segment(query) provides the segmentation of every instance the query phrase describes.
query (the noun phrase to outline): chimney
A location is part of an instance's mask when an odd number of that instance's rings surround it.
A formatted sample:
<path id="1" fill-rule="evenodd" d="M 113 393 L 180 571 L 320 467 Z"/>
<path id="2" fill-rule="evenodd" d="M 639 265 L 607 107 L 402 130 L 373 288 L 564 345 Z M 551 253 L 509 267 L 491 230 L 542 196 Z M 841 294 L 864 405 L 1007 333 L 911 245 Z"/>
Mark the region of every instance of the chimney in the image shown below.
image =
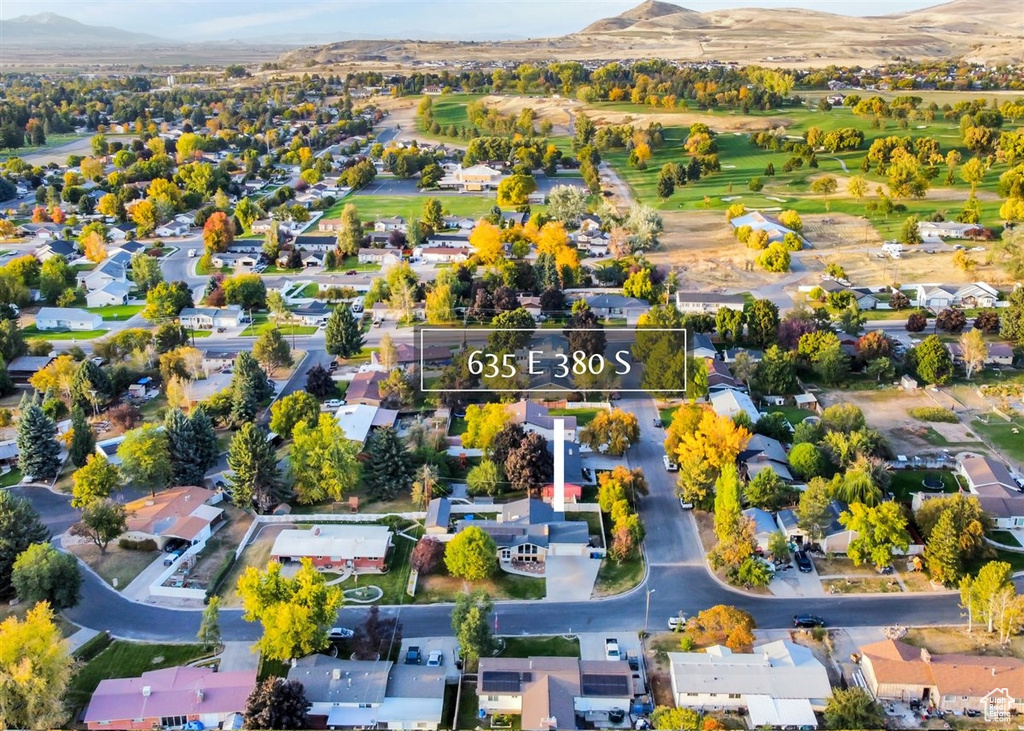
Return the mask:
<path id="1" fill-rule="evenodd" d="M 335 680 L 340 680 L 341 678 L 341 672 L 340 668 L 334 668 L 332 671 L 332 679 Z"/>
<path id="2" fill-rule="evenodd" d="M 196 703 L 202 703 L 204 698 L 204 692 L 201 688 L 197 688 L 196 693 Z"/>
<path id="3" fill-rule="evenodd" d="M 997 672 L 995 667 L 992 667 L 991 672 L 992 676 L 995 677 Z"/>
<path id="4" fill-rule="evenodd" d="M 143 686 L 142 691 L 142 695 L 145 697 L 150 697 L 151 695 L 151 686 L 146 685 L 148 686 Z"/>
<path id="5" fill-rule="evenodd" d="M 922 648 L 920 654 L 921 660 L 926 663 L 931 663 L 931 656 L 928 650 Z"/>

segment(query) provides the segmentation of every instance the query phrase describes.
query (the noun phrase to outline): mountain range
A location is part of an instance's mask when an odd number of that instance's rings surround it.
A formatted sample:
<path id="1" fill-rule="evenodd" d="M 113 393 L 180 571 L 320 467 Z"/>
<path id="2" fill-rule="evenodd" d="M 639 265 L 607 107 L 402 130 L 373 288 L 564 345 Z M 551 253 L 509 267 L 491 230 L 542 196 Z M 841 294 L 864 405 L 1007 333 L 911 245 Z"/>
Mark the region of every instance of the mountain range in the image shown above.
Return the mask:
<path id="1" fill-rule="evenodd" d="M 5 47 L 35 47 L 41 44 L 58 45 L 69 48 L 105 46 L 136 46 L 158 44 L 169 44 L 173 41 L 153 35 L 131 32 L 114 27 L 85 24 L 55 13 L 48 12 L 32 15 L 25 15 L 6 20 L 0 20 L 0 32 Z"/>

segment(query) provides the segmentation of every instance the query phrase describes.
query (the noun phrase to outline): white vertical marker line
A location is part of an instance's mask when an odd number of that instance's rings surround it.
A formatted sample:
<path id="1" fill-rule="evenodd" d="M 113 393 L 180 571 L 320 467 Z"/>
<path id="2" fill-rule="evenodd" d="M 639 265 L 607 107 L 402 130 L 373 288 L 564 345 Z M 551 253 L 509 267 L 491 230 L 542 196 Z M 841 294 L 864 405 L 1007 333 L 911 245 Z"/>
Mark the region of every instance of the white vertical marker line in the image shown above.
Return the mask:
<path id="1" fill-rule="evenodd" d="M 554 471 L 553 508 L 555 512 L 564 513 L 565 503 L 565 420 L 561 418 L 554 418 Z"/>

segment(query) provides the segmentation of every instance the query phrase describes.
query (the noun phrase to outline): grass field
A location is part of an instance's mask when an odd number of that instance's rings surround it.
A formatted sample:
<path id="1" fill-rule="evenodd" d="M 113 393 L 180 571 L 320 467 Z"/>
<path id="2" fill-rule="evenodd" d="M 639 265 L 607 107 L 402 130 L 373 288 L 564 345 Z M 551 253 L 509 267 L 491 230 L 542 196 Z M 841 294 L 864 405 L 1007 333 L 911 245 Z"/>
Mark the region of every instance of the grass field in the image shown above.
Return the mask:
<path id="1" fill-rule="evenodd" d="M 548 413 L 552 416 L 575 416 L 577 421 L 577 426 L 580 428 L 586 427 L 596 416 L 602 409 L 551 409 Z"/>
<path id="2" fill-rule="evenodd" d="M 268 331 L 279 327 L 282 335 L 288 336 L 293 335 L 308 335 L 316 332 L 317 328 L 313 326 L 309 326 L 293 324 L 282 324 L 278 326 L 276 322 L 266 314 L 254 314 L 252 323 L 244 329 L 240 336 L 258 336 L 263 334 Z"/>
<path id="3" fill-rule="evenodd" d="M 52 134 L 47 137 L 46 141 L 43 145 L 31 146 L 25 146 L 18 148 L 5 148 L 0 151 L 0 162 L 12 157 L 22 157 L 34 153 L 48 150 L 82 138 L 82 136 L 75 133 L 64 133 L 62 134 Z"/>
<path id="4" fill-rule="evenodd" d="M 80 668 L 72 680 L 67 695 L 68 704 L 77 709 L 85 705 L 102 679 L 136 677 L 147 671 L 183 665 L 211 654 L 204 647 L 194 644 L 163 645 L 159 644 L 137 643 L 116 640 L 93 659 Z"/>
<path id="5" fill-rule="evenodd" d="M 501 657 L 524 658 L 537 656 L 580 657 L 579 640 L 558 636 L 537 636 L 535 637 L 503 637 L 505 645 Z"/>
<path id="6" fill-rule="evenodd" d="M 363 221 L 372 220 L 377 217 L 403 216 L 409 221 L 419 219 L 422 215 L 425 201 L 431 196 L 427 194 L 407 196 L 395 195 L 369 195 L 355 194 L 342 199 L 323 214 L 325 218 L 338 218 L 345 204 L 352 203 L 356 205 L 359 216 Z M 462 196 L 439 196 L 447 215 L 464 216 L 475 218 L 487 214 L 496 203 L 496 197 Z"/>
<path id="7" fill-rule="evenodd" d="M 992 413 L 987 424 L 982 419 L 976 419 L 969 424 L 972 430 L 1003 453 L 1007 457 L 1018 464 L 1024 462 L 1024 423 L 1016 421 L 1007 422 Z"/>
<path id="8" fill-rule="evenodd" d="M 939 491 L 926 489 L 921 482 L 927 477 L 935 477 L 941 480 L 943 484 L 942 492 L 951 493 L 958 491 L 958 484 L 952 472 L 933 470 L 897 470 L 892 472 L 892 480 L 890 484 L 889 491 L 893 493 L 897 501 L 910 501 L 912 493 L 921 492 L 934 493 Z"/>
<path id="9" fill-rule="evenodd" d="M 144 309 L 144 305 L 123 305 L 119 306 L 111 306 L 91 308 L 86 308 L 88 312 L 101 315 L 104 321 L 120 321 L 127 320 L 140 312 Z"/>
<path id="10" fill-rule="evenodd" d="M 39 331 L 34 324 L 24 328 L 23 332 L 27 340 L 67 341 L 68 340 L 89 340 L 106 335 L 109 331 L 100 329 L 94 330 L 72 331 L 56 331 L 48 330 L 44 331 L 40 330 Z"/>
<path id="11" fill-rule="evenodd" d="M 8 487 L 10 486 L 19 484 L 22 478 L 22 474 L 21 471 L 15 468 L 0 476 L 0 488 Z"/>

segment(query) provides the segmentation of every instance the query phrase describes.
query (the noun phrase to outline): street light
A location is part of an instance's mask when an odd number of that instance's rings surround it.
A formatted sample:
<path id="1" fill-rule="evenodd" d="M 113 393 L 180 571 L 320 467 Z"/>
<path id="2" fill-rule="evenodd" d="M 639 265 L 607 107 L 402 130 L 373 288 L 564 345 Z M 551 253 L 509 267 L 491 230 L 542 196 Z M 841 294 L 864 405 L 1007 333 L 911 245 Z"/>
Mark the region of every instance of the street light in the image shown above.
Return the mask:
<path id="1" fill-rule="evenodd" d="M 655 593 L 656 589 L 650 588 L 646 588 L 646 601 L 645 616 L 644 633 L 646 636 L 648 629 L 649 618 L 650 598 L 651 594 Z"/>

